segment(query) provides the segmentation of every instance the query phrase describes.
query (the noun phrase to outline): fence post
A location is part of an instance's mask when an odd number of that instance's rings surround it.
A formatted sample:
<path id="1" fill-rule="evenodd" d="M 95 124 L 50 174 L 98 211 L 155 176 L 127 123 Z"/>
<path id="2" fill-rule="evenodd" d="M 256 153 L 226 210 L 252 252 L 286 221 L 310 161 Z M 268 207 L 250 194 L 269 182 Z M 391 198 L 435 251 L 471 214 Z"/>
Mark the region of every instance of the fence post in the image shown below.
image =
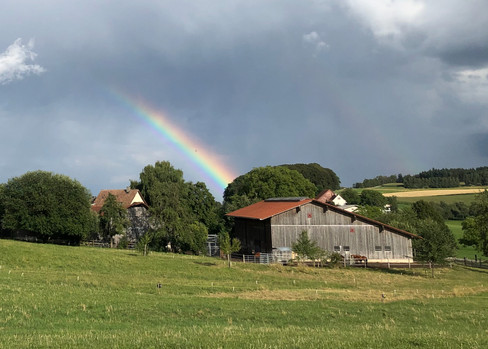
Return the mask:
<path id="1" fill-rule="evenodd" d="M 245 263 L 245 256 L 243 253 L 242 257 L 243 259 L 243 263 Z"/>

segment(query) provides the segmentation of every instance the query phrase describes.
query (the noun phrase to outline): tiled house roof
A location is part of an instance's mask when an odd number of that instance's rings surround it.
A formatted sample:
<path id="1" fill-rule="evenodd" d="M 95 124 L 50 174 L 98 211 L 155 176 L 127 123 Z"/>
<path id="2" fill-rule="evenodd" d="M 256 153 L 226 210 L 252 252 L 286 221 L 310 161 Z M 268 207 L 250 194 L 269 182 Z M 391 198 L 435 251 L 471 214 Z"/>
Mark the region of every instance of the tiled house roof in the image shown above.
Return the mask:
<path id="1" fill-rule="evenodd" d="M 114 190 L 101 190 L 99 194 L 94 201 L 92 205 L 92 210 L 98 213 L 104 204 L 109 195 L 110 194 L 114 195 L 119 203 L 121 203 L 123 207 L 127 209 L 131 207 L 138 206 L 143 206 L 147 208 L 149 207 L 140 193 L 138 189 L 116 189 Z"/>

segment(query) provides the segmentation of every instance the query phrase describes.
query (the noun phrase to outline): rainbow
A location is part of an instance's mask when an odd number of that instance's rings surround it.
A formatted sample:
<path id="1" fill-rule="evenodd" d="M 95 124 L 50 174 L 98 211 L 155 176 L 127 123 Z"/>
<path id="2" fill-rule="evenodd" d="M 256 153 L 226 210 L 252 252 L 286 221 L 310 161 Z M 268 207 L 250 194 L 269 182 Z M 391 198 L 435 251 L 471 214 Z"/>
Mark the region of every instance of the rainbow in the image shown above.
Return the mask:
<path id="1" fill-rule="evenodd" d="M 223 191 L 227 186 L 230 183 L 237 177 L 232 170 L 228 167 L 219 159 L 217 155 L 207 150 L 204 145 L 195 141 L 196 137 L 183 130 L 170 121 L 169 117 L 162 112 L 151 108 L 146 102 L 139 99 L 137 101 L 133 98 L 119 91 L 111 89 L 110 93 L 136 114 L 143 121 L 160 135 L 172 143 L 175 147 L 179 151 L 201 170 L 205 175 Z"/>

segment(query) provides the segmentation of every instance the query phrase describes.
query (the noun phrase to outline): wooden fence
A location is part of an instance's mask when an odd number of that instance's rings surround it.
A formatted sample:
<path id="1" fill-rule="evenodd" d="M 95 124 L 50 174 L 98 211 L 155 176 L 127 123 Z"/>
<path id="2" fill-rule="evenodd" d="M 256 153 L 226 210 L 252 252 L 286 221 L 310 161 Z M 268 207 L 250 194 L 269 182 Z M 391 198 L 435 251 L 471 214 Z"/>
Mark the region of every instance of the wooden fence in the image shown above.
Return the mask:
<path id="1" fill-rule="evenodd" d="M 453 258 L 449 260 L 455 263 L 455 264 L 484 269 L 488 269 L 488 260 L 486 260 L 482 261 L 482 259 L 472 260 L 465 258 Z"/>

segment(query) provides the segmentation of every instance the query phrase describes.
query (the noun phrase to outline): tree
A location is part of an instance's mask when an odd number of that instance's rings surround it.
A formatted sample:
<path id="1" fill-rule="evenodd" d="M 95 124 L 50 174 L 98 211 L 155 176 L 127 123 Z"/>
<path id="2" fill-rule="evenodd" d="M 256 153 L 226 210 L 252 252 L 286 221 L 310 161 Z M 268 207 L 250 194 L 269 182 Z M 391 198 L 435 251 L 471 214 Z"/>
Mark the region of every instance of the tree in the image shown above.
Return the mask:
<path id="1" fill-rule="evenodd" d="M 63 175 L 42 171 L 33 171 L 11 179 L 2 186 L 0 204 L 4 213 L 1 222 L 3 229 L 13 232 L 24 231 L 45 241 L 56 240 L 78 244 L 89 232 L 93 227 L 94 217 L 90 211 L 91 193 L 77 181 Z"/>
<path id="2" fill-rule="evenodd" d="M 434 278 L 434 264 L 445 264 L 447 256 L 448 257 L 454 256 L 457 248 L 457 241 L 447 225 L 428 218 L 423 220 L 418 221 L 416 225 L 416 231 L 423 239 L 415 239 L 411 242 L 416 252 L 416 259 L 431 263 L 432 275 Z"/>
<path id="3" fill-rule="evenodd" d="M 304 164 L 298 163 L 300 164 L 290 164 L 280 165 L 292 170 L 295 170 L 299 172 L 307 179 L 315 185 L 317 189 L 315 194 L 317 194 L 326 189 L 336 190 L 340 188 L 340 180 L 336 173 L 329 168 L 325 168 L 320 165 L 316 163 Z"/>
<path id="4" fill-rule="evenodd" d="M 384 214 L 376 219 L 377 220 L 404 230 L 408 231 L 421 237 L 412 240 L 412 246 L 415 252 L 415 259 L 431 263 L 433 269 L 433 264 L 444 264 L 447 257 L 454 256 L 457 246 L 456 239 L 444 221 L 438 219 L 438 212 L 433 210 L 430 203 L 423 202 L 416 205 L 416 209 L 410 208 L 394 213 Z M 434 276 L 434 269 L 431 274 Z"/>
<path id="5" fill-rule="evenodd" d="M 340 192 L 340 196 L 349 204 L 359 204 L 360 202 L 360 196 L 356 190 L 350 188 L 346 188 Z"/>
<path id="6" fill-rule="evenodd" d="M 387 201 L 386 199 L 381 192 L 374 190 L 370 190 L 366 189 L 361 192 L 360 199 L 360 204 L 363 205 L 375 206 L 383 208 Z"/>
<path id="7" fill-rule="evenodd" d="M 376 220 L 378 219 L 378 217 L 382 216 L 384 213 L 383 209 L 377 206 L 363 205 L 365 206 L 360 206 L 355 212 L 363 216 Z"/>
<path id="8" fill-rule="evenodd" d="M 193 183 L 184 181 L 182 171 L 173 167 L 168 161 L 156 162 L 154 166 L 150 165 L 146 166 L 140 174 L 140 181 L 131 181 L 131 187 L 139 189 L 150 207 L 153 228 L 151 246 L 157 250 L 165 250 L 169 243 L 173 251 L 192 251 L 199 254 L 202 245 L 201 238 L 210 232 L 216 235 L 223 227 L 223 222 L 220 205 L 202 182 Z"/>
<path id="9" fill-rule="evenodd" d="M 188 228 L 185 232 L 184 236 L 181 237 L 181 246 L 184 251 L 190 251 L 196 254 L 204 253 L 206 249 L 206 244 L 208 236 L 208 232 L 207 228 L 203 223 L 199 222 L 194 222 L 188 226 Z"/>
<path id="10" fill-rule="evenodd" d="M 100 224 L 100 231 L 104 239 L 110 240 L 110 246 L 113 247 L 113 236 L 120 234 L 125 234 L 126 229 L 129 224 L 129 220 L 127 214 L 127 210 L 118 202 L 116 197 L 109 193 L 109 194 L 102 207 L 100 210 L 100 216 L 99 220 Z"/>
<path id="11" fill-rule="evenodd" d="M 488 256 L 488 191 L 486 190 L 476 196 L 474 203 L 475 208 L 470 211 L 475 214 L 475 215 L 466 219 L 462 224 L 463 232 L 463 237 L 461 241 L 463 244 L 475 246 L 477 250 L 483 253 L 483 255 Z"/>
<path id="12" fill-rule="evenodd" d="M 209 234 L 218 234 L 223 228 L 223 221 L 221 213 L 222 205 L 216 201 L 214 197 L 203 182 L 194 183 L 190 182 L 186 184 L 188 188 L 187 191 L 187 204 L 191 212 L 194 216 L 194 221 L 200 222 L 206 226 Z"/>
<path id="13" fill-rule="evenodd" d="M 148 254 L 149 249 L 149 245 L 152 239 L 152 235 L 149 231 L 140 237 L 136 247 L 138 251 L 139 251 L 144 255 L 142 256 L 147 256 Z"/>
<path id="14" fill-rule="evenodd" d="M 299 237 L 292 245 L 292 251 L 296 253 L 299 261 L 308 259 L 312 259 L 315 267 L 315 261 L 321 258 L 325 255 L 325 251 L 324 251 L 318 246 L 316 241 L 313 241 L 309 239 L 307 231 L 302 231 Z"/>
<path id="15" fill-rule="evenodd" d="M 429 218 L 435 221 L 440 223 L 444 223 L 444 219 L 440 211 L 434 204 L 427 202 L 423 200 L 419 200 L 412 204 L 412 209 L 416 215 L 418 219 L 424 220 Z"/>
<path id="16" fill-rule="evenodd" d="M 228 263 L 228 267 L 231 268 L 231 255 L 233 252 L 237 252 L 241 249 L 241 245 L 240 241 L 236 238 L 231 239 L 228 233 L 224 231 L 219 234 L 219 247 L 221 252 L 227 256 Z"/>
<path id="17" fill-rule="evenodd" d="M 152 245 L 156 250 L 164 251 L 169 243 L 174 251 L 181 251 L 182 245 L 180 237 L 184 235 L 186 228 L 194 221 L 190 211 L 186 203 L 187 192 L 188 188 L 183 179 L 183 172 L 174 168 L 170 163 L 166 161 L 161 162 L 156 162 L 154 166 L 150 165 L 146 166 L 140 174 L 140 181 L 136 182 L 132 181 L 132 186 L 140 190 L 141 194 L 146 200 L 150 208 L 149 210 L 153 221 L 152 224 L 154 227 Z"/>
<path id="18" fill-rule="evenodd" d="M 224 191 L 224 204 L 225 212 L 230 212 L 245 206 L 268 198 L 277 197 L 315 197 L 316 186 L 313 184 L 297 171 L 280 166 L 274 167 L 268 166 L 256 168 L 242 176 L 237 177 Z"/>

